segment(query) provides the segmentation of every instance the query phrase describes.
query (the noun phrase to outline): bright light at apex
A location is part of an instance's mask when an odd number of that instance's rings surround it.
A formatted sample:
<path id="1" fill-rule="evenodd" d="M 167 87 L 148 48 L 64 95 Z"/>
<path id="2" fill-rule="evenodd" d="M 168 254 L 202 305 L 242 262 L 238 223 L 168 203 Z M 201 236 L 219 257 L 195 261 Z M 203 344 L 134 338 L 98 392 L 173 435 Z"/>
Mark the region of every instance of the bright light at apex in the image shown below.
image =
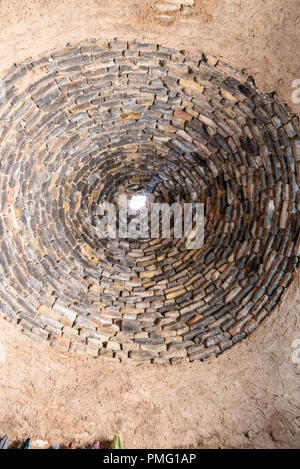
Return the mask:
<path id="1" fill-rule="evenodd" d="M 147 198 L 145 195 L 133 195 L 129 202 L 129 208 L 133 210 L 139 210 L 145 207 L 146 206 Z"/>

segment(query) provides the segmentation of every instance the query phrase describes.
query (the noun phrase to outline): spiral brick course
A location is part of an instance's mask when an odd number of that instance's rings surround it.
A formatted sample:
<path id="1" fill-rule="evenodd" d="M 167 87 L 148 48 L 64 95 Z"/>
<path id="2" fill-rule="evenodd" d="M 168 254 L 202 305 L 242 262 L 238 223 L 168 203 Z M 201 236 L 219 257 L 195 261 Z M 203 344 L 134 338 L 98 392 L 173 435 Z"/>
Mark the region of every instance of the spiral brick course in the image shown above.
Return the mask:
<path id="1" fill-rule="evenodd" d="M 300 131 L 298 118 L 269 94 L 261 94 L 251 79 L 232 67 L 203 53 L 197 56 L 151 44 L 91 40 L 61 49 L 13 67 L 0 81 L 0 138 L 1 160 L 0 193 L 0 309 L 4 317 L 21 326 L 26 335 L 60 349 L 136 362 L 168 363 L 199 360 L 221 353 L 249 335 L 272 310 L 289 284 L 300 253 L 299 191 Z M 95 227 L 100 201 L 114 201 L 118 193 L 134 194 L 146 188 L 153 201 L 181 201 L 204 202 L 206 219 L 204 247 L 197 250 L 186 250 L 184 239 L 108 240 L 99 238 Z"/>

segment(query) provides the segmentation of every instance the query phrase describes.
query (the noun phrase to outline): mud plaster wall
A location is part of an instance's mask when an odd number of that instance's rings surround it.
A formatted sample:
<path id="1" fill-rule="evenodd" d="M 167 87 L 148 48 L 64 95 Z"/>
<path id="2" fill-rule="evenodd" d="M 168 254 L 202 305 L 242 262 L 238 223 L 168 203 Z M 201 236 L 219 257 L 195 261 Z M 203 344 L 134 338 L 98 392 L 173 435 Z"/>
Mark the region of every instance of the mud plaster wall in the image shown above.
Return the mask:
<path id="1" fill-rule="evenodd" d="M 292 341 L 300 337 L 299 314 L 299 273 L 276 312 L 245 342 L 211 362 L 180 366 L 169 369 L 144 365 L 136 368 L 105 361 L 66 356 L 33 343 L 12 326 L 1 319 L 0 339 L 6 352 L 6 363 L 1 365 L 1 401 L 7 403 L 0 411 L 0 433 L 8 432 L 17 440 L 31 434 L 33 439 L 46 441 L 50 444 L 70 439 L 74 433 L 77 442 L 109 439 L 113 431 L 119 431 L 127 447 L 232 447 L 299 447 L 299 365 L 292 363 Z M 291 102 L 291 83 L 300 72 L 299 61 L 299 2 L 257 1 L 196 2 L 195 11 L 187 17 L 178 12 L 168 24 L 156 20 L 149 2 L 113 1 L 109 3 L 92 1 L 84 2 L 68 1 L 3 1 L 0 10 L 1 37 L 0 42 L 0 67 L 1 71 L 13 64 L 52 48 L 93 37 L 102 38 L 117 37 L 129 40 L 135 39 L 156 42 L 179 49 L 200 49 L 226 60 L 237 68 L 244 69 L 254 77 L 259 87 L 264 91 L 276 90 L 278 99 L 289 102 L 292 110 L 299 113 L 299 107 Z"/>

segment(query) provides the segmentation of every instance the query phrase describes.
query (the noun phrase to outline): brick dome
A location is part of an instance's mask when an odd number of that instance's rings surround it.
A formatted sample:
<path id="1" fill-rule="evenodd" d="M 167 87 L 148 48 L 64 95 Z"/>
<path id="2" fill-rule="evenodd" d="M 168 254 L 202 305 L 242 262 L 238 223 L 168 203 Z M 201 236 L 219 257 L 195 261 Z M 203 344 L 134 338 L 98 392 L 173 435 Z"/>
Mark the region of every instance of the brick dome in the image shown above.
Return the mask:
<path id="1" fill-rule="evenodd" d="M 261 93 L 250 78 L 230 66 L 204 54 L 191 58 L 183 51 L 176 51 L 158 45 L 115 41 L 100 42 L 93 40 L 59 49 L 13 67 L 0 81 L 0 148 L 1 152 L 0 209 L 0 310 L 2 315 L 20 326 L 28 336 L 63 350 L 138 362 L 166 363 L 200 360 L 219 354 L 250 334 L 272 310 L 289 284 L 300 253 L 299 180 L 300 139 L 298 118 L 269 94 Z M 104 201 L 112 202 L 121 193 L 130 195 L 147 194 L 148 200 L 202 202 L 205 208 L 205 237 L 202 249 L 186 250 L 184 238 L 100 239 L 96 228 L 99 204 Z"/>

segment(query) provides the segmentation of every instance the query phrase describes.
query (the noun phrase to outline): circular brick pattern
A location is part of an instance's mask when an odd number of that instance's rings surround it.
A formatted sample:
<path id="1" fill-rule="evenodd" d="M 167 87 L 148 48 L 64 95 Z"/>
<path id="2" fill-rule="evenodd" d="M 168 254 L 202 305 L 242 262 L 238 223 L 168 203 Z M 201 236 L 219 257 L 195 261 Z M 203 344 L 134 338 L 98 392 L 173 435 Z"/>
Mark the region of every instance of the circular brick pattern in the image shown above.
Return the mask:
<path id="1" fill-rule="evenodd" d="M 275 101 L 273 95 L 260 93 L 251 79 L 231 67 L 204 54 L 196 56 L 154 45 L 113 41 L 100 43 L 94 40 L 62 49 L 13 67 L 0 82 L 0 139 L 1 143 L 0 210 L 0 308 L 3 316 L 21 326 L 27 335 L 61 349 L 140 362 L 169 363 L 198 360 L 219 354 L 247 336 L 272 310 L 290 281 L 300 253 L 299 182 L 300 139 L 298 118 L 290 113 L 286 106 Z M 205 237 L 203 249 L 186 250 L 185 239 L 99 239 L 96 229 L 99 203 L 105 200 L 114 202 L 118 194 L 145 194 L 153 201 L 172 201 L 203 202 L 205 206 Z"/>

